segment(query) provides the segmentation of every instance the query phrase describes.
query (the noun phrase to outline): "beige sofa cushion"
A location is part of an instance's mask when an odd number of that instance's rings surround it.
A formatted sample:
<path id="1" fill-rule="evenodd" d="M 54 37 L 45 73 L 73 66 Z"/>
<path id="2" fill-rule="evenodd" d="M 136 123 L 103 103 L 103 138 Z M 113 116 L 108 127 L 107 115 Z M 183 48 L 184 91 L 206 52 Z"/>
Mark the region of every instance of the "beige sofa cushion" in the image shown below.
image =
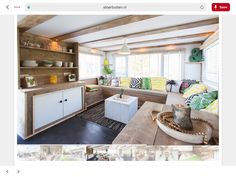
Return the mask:
<path id="1" fill-rule="evenodd" d="M 149 90 L 140 89 L 128 88 L 123 88 L 125 93 L 125 91 L 130 91 L 136 93 L 146 94 L 155 95 L 161 95 L 159 94 L 163 95 L 167 95 L 167 92 L 165 91 Z M 109 88 L 115 90 L 119 90 L 123 87 L 104 86 L 101 87 L 104 88 Z"/>
<path id="2" fill-rule="evenodd" d="M 176 104 L 181 104 L 185 105 L 185 100 L 182 95 L 183 94 L 178 93 L 168 92 L 166 103 L 167 105 Z"/>

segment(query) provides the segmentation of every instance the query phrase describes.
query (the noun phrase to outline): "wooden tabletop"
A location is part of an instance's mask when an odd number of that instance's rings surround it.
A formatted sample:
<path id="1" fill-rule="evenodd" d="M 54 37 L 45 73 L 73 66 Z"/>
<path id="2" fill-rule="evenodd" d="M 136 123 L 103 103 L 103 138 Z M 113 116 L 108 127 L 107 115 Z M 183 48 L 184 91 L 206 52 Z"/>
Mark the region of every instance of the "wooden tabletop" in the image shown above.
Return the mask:
<path id="1" fill-rule="evenodd" d="M 153 121 L 151 117 L 151 112 L 154 110 L 159 112 L 170 111 L 171 111 L 171 106 L 157 103 L 149 102 L 145 102 L 143 105 L 125 127 L 121 132 L 115 139 L 112 144 L 136 144 L 159 145 L 192 145 L 189 143 L 183 142 L 173 138 L 166 134 L 160 129 L 158 127 L 156 121 Z M 212 124 L 214 128 L 213 131 L 213 137 L 219 137 L 219 119 L 217 115 L 212 114 L 205 112 L 192 110 L 191 115 L 191 117 L 197 117 L 206 120 Z"/>

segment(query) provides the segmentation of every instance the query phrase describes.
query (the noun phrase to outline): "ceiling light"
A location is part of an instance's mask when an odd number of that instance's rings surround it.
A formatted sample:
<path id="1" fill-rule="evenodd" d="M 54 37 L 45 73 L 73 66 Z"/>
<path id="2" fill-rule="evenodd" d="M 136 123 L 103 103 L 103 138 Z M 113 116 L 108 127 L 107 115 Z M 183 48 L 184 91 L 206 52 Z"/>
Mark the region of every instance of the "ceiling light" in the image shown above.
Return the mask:
<path id="1" fill-rule="evenodd" d="M 131 53 L 129 48 L 128 47 L 126 42 L 125 41 L 119 52 L 119 54 L 124 55 L 129 55 Z"/>

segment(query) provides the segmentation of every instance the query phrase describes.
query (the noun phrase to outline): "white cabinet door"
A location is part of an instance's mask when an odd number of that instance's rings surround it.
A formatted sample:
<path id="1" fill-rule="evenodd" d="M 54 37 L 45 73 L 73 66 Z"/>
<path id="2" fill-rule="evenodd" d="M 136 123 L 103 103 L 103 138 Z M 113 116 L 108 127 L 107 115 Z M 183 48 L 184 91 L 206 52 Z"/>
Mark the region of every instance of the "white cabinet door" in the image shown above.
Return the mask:
<path id="1" fill-rule="evenodd" d="M 59 119 L 63 117 L 63 92 L 61 91 L 56 91 L 58 92 L 53 92 L 45 94 L 33 96 L 33 103 L 34 125 L 34 129 L 37 129 L 41 127 Z"/>
<path id="2" fill-rule="evenodd" d="M 82 98 L 83 100 L 82 95 L 82 87 L 78 87 L 76 88 L 68 89 L 63 91 L 64 110 L 64 116 L 66 116 L 80 110 L 82 110 L 82 101 L 83 103 Z"/>

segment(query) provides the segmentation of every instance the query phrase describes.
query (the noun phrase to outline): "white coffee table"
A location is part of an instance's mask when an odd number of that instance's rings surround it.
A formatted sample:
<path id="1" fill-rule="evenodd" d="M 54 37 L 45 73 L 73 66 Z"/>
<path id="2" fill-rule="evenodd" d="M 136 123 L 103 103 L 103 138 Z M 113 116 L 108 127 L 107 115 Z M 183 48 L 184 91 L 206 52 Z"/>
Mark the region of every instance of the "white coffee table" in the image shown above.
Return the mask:
<path id="1" fill-rule="evenodd" d="M 127 124 L 128 122 L 134 115 L 137 111 L 138 107 L 138 97 L 129 96 L 124 94 L 122 99 L 120 99 L 118 94 L 116 95 L 115 95 L 106 99 L 105 102 L 105 117 Z"/>

